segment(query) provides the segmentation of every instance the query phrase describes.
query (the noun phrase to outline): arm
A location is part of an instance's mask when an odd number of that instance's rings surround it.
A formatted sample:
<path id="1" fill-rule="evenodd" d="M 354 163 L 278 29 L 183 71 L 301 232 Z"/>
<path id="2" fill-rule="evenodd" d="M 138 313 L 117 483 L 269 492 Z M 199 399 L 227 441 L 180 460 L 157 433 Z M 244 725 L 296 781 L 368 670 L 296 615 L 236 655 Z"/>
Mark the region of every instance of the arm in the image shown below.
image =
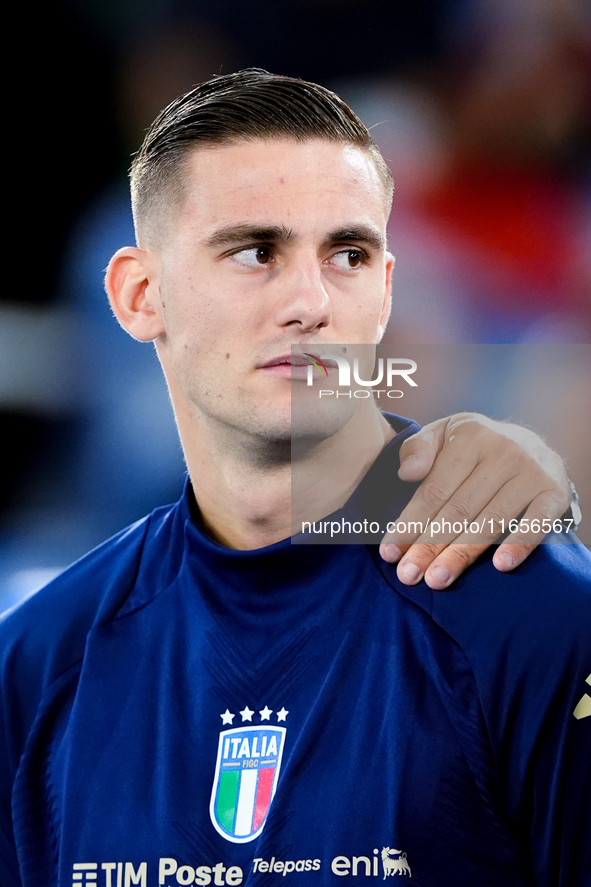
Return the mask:
<path id="1" fill-rule="evenodd" d="M 429 593 L 428 589 L 408 589 L 409 600 L 420 599 L 434 620 L 460 647 L 474 679 L 477 707 L 463 683 L 445 683 L 455 688 L 450 715 L 467 760 L 491 804 L 530 859 L 533 875 L 531 882 L 540 887 L 588 887 L 591 870 L 591 808 L 588 801 L 591 788 L 591 627 L 591 555 L 582 544 L 564 545 L 554 540 L 517 573 L 500 578 L 488 560 L 482 560 L 459 580 L 460 594 Z M 476 740 L 473 725 L 479 721 L 479 710 L 484 728 Z"/>
<path id="2" fill-rule="evenodd" d="M 384 537 L 380 549 L 383 558 L 391 563 L 398 562 L 398 577 L 404 584 L 415 584 L 423 578 L 432 589 L 444 590 L 499 537 L 509 521 L 522 515 L 530 531 L 511 533 L 494 553 L 493 564 L 499 571 L 508 571 L 522 563 L 546 535 L 546 531 L 534 532 L 530 525 L 559 519 L 568 509 L 572 496 L 564 464 L 558 455 L 535 433 L 517 425 L 495 421 L 475 413 L 462 413 L 433 422 L 404 443 L 401 449 L 400 479 L 407 481 L 424 480 L 408 505 L 397 519 L 397 523 L 421 525 L 424 533 L 391 533 Z M 478 533 L 433 533 L 430 521 L 452 524 L 477 521 L 486 531 Z"/>

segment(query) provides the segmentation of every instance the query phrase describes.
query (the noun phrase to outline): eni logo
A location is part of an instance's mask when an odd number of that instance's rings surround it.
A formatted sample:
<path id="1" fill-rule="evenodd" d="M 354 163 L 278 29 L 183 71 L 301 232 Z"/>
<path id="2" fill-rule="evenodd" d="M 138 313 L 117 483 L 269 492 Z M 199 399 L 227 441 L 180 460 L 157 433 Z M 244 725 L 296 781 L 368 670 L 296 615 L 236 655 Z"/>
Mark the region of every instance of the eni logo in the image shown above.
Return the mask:
<path id="1" fill-rule="evenodd" d="M 412 877 L 412 873 L 408 864 L 406 852 L 401 851 L 394 848 L 384 847 L 381 852 L 384 874 L 384 879 L 389 876 L 399 875 Z"/>
<path id="2" fill-rule="evenodd" d="M 579 701 L 573 713 L 574 717 L 577 719 L 582 719 L 591 716 L 591 696 L 585 693 Z M 591 673 L 586 679 L 587 684 L 591 685 Z"/>

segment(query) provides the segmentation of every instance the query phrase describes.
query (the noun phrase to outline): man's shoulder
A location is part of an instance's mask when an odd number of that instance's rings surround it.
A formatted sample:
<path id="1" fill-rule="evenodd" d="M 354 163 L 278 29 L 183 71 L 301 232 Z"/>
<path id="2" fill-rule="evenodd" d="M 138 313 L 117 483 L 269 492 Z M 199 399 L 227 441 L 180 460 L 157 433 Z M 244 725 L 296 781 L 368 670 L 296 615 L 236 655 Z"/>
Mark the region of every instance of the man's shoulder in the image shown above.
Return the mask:
<path id="1" fill-rule="evenodd" d="M 513 572 L 501 573 L 493 567 L 491 553 L 485 553 L 473 570 L 467 570 L 456 586 L 457 596 L 438 593 L 432 593 L 433 617 L 458 634 L 464 644 L 475 647 L 489 638 L 493 642 L 511 634 L 523 649 L 530 644 L 535 647 L 562 629 L 568 632 L 572 641 L 579 636 L 589 638 L 589 620 L 591 616 L 591 554 L 583 545 L 548 541 L 540 546 L 528 559 Z"/>
<path id="2" fill-rule="evenodd" d="M 581 544 L 566 544 L 549 541 L 539 546 L 525 562 L 512 572 L 502 573 L 493 568 L 491 552 L 485 552 L 477 562 L 459 577 L 448 592 L 431 591 L 424 583 L 414 587 L 404 586 L 395 579 L 391 570 L 388 576 L 400 593 L 426 610 L 434 620 L 465 648 L 483 649 L 511 637 L 523 648 L 529 644 L 536 646 L 546 637 L 568 627 L 570 637 L 581 636 L 589 640 L 589 620 L 591 616 L 591 553 Z"/>
<path id="3" fill-rule="evenodd" d="M 169 526 L 176 506 L 169 506 L 155 511 L 104 542 L 82 557 L 45 586 L 0 616 L 0 671 L 21 674 L 20 680 L 27 680 L 28 673 L 32 680 L 42 672 L 44 684 L 74 665 L 82 658 L 87 636 L 93 627 L 113 620 L 128 608 L 137 588 L 138 578 L 147 568 L 147 563 L 155 553 L 154 549 L 166 550 Z"/>
<path id="4" fill-rule="evenodd" d="M 432 591 L 423 583 L 414 587 L 404 586 L 398 581 L 393 568 L 381 570 L 397 592 L 424 610 L 443 631 L 446 637 L 461 648 L 475 677 L 484 707 L 502 708 L 510 706 L 511 697 L 518 699 L 520 708 L 539 705 L 540 709 L 551 704 L 552 698 L 560 698 L 571 713 L 584 687 L 583 683 L 591 668 L 591 554 L 583 545 L 548 542 L 542 545 L 513 573 L 500 573 L 493 567 L 491 553 L 487 552 L 445 592 Z"/>

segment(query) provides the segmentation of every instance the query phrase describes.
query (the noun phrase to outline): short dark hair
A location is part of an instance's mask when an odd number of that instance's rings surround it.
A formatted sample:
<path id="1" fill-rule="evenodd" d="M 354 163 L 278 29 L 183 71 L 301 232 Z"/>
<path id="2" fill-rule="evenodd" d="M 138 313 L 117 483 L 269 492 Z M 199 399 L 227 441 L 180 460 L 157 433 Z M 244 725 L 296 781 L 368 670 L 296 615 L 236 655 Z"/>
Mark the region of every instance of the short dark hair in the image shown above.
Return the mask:
<path id="1" fill-rule="evenodd" d="M 247 141 L 287 138 L 302 142 L 314 138 L 351 144 L 369 152 L 383 181 L 388 200 L 392 197 L 393 185 L 390 172 L 366 126 L 340 97 L 324 87 L 295 78 L 273 74 L 261 69 L 250 68 L 235 73 L 213 77 L 172 102 L 158 116 L 147 132 L 143 143 L 133 160 L 130 174 L 133 211 L 138 242 L 141 234 L 149 240 L 157 240 L 156 227 L 161 211 L 180 204 L 184 196 L 181 169 L 185 158 L 194 148 Z"/>

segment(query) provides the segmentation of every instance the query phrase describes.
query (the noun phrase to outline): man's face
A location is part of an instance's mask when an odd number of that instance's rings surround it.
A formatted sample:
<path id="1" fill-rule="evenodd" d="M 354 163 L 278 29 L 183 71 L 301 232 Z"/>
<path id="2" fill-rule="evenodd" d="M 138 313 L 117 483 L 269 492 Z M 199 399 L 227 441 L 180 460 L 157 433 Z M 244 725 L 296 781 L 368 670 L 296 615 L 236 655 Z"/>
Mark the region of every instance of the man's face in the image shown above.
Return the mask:
<path id="1" fill-rule="evenodd" d="M 291 345 L 320 356 L 331 343 L 375 343 L 381 337 L 389 312 L 390 275 L 393 262 L 385 248 L 388 202 L 381 179 L 370 156 L 362 150 L 339 143 L 317 140 L 304 141 L 260 141 L 196 150 L 186 161 L 186 200 L 160 253 L 160 296 L 163 333 L 157 340 L 158 352 L 168 380 L 178 419 L 218 422 L 264 439 L 285 439 L 290 433 L 291 403 Z M 304 369 L 294 371 L 303 386 Z"/>

